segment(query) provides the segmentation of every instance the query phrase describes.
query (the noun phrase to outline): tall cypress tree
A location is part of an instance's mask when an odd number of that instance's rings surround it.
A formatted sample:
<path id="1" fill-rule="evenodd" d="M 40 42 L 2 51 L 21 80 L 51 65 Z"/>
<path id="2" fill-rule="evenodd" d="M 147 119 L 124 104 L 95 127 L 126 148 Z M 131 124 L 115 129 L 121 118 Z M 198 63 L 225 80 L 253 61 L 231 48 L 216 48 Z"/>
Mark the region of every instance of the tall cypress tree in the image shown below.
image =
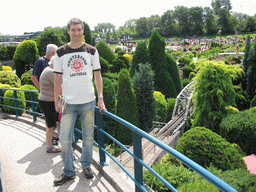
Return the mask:
<path id="1" fill-rule="evenodd" d="M 144 64 L 148 62 L 149 58 L 148 57 L 148 52 L 147 48 L 146 41 L 141 41 L 137 44 L 135 52 L 132 59 L 130 70 L 130 76 L 133 77 L 136 70 L 139 70 L 139 65 L 140 63 Z"/>
<path id="2" fill-rule="evenodd" d="M 249 53 L 251 45 L 250 39 L 250 35 L 248 35 L 247 38 L 245 50 L 243 62 L 244 73 L 244 77 L 242 82 L 242 86 L 243 90 L 246 90 L 247 86 L 247 72 L 249 64 L 248 57 L 249 57 Z"/>
<path id="3" fill-rule="evenodd" d="M 154 93 L 154 84 L 153 80 L 154 74 L 149 64 L 139 64 L 139 70 L 135 72 L 135 74 L 133 78 L 133 85 L 137 99 L 137 103 L 139 116 L 139 128 L 143 130 L 148 131 L 152 128 L 152 123 L 154 119 L 155 121 L 156 112 L 155 105 L 155 101 L 153 93 Z"/>
<path id="4" fill-rule="evenodd" d="M 250 100 L 252 100 L 256 93 L 256 43 L 253 44 L 255 45 L 251 47 L 249 53 L 248 59 L 248 63 L 247 76 L 247 92 Z"/>
<path id="5" fill-rule="evenodd" d="M 117 116 L 118 116 L 123 119 L 136 126 L 139 126 L 138 112 L 137 105 L 137 101 L 136 96 L 134 90 L 132 86 L 132 81 L 130 77 L 128 69 L 123 69 L 119 72 L 118 77 L 117 97 L 116 110 Z M 115 138 L 125 145 L 131 144 L 132 142 L 132 131 L 128 128 L 123 125 L 119 124 L 118 124 L 116 129 Z"/>
<path id="6" fill-rule="evenodd" d="M 83 22 L 84 28 L 84 33 L 85 41 L 86 43 L 91 45 L 92 43 L 91 31 L 89 25 L 87 23 Z"/>
<path id="7" fill-rule="evenodd" d="M 164 38 L 161 37 L 157 31 L 158 30 L 153 30 L 149 42 L 149 61 L 155 74 L 155 91 L 159 91 L 163 94 L 168 98 L 175 98 L 177 95 L 176 89 L 172 79 L 169 73 L 168 72 L 167 64 L 165 52 L 165 42 Z"/>

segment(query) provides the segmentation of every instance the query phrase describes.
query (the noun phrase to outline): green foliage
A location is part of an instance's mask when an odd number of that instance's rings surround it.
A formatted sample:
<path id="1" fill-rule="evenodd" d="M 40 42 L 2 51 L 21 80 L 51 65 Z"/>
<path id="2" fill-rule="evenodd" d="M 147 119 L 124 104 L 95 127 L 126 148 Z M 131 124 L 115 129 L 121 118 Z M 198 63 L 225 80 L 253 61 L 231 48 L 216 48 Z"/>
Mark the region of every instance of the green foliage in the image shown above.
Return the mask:
<path id="1" fill-rule="evenodd" d="M 115 53 L 117 53 L 122 50 L 120 47 L 116 47 L 118 48 L 115 48 Z"/>
<path id="2" fill-rule="evenodd" d="M 182 68 L 183 74 L 184 77 L 187 78 L 188 78 L 190 73 L 194 71 L 193 70 L 190 66 L 186 66 Z"/>
<path id="3" fill-rule="evenodd" d="M 175 98 L 177 95 L 176 89 L 171 77 L 168 71 L 165 53 L 165 42 L 164 38 L 161 37 L 157 31 L 158 30 L 153 30 L 149 42 L 149 61 L 155 74 L 155 83 L 154 81 L 155 89 L 156 91 L 160 91 L 162 93 L 168 98 L 173 97 L 171 98 Z"/>
<path id="4" fill-rule="evenodd" d="M 197 178 L 199 177 L 197 173 L 193 172 L 186 168 L 182 166 L 177 167 L 174 165 L 167 163 L 157 163 L 151 167 L 153 168 L 153 169 L 169 182 L 172 186 L 176 188 L 186 182 L 192 182 L 198 180 Z M 156 192 L 165 192 L 170 191 L 165 185 L 150 172 L 147 169 L 143 174 L 143 179 L 146 184 Z"/>
<path id="5" fill-rule="evenodd" d="M 126 52 L 122 50 L 121 50 L 116 53 L 120 56 L 124 56 L 122 55 L 126 54 Z"/>
<path id="6" fill-rule="evenodd" d="M 183 88 L 184 87 L 190 83 L 190 80 L 188 79 L 183 79 L 182 84 L 183 84 Z"/>
<path id="7" fill-rule="evenodd" d="M 12 68 L 9 66 L 2 66 L 3 71 L 12 71 Z"/>
<path id="8" fill-rule="evenodd" d="M 0 71 L 0 83 L 4 84 L 8 84 L 12 87 L 17 87 L 18 89 L 21 85 L 21 81 L 17 75 L 12 71 Z"/>
<path id="9" fill-rule="evenodd" d="M 213 184 L 208 181 L 204 179 L 199 179 L 201 180 L 197 180 L 192 182 L 186 182 L 180 185 L 181 186 L 177 188 L 178 191 L 187 192 L 200 192 L 198 191 L 203 192 L 219 192 L 219 189 L 213 185 Z"/>
<path id="10" fill-rule="evenodd" d="M 155 120 L 156 112 L 155 104 L 155 100 L 153 95 L 154 89 L 154 81 L 153 83 L 154 74 L 149 64 L 140 64 L 139 66 L 139 70 L 135 72 L 135 74 L 133 77 L 133 85 L 137 99 L 138 112 L 139 116 L 139 128 L 143 130 L 148 131 L 152 128 L 152 121 Z"/>
<path id="11" fill-rule="evenodd" d="M 100 56 L 104 58 L 104 59 L 108 61 L 109 64 L 113 64 L 114 61 L 116 57 L 114 52 L 112 50 L 107 44 L 105 41 L 102 40 L 98 42 L 95 47 L 96 47 L 98 51 Z"/>
<path id="12" fill-rule="evenodd" d="M 256 106 L 256 94 L 251 101 L 250 104 L 250 106 L 251 108 Z"/>
<path id="13" fill-rule="evenodd" d="M 134 74 L 134 72 L 139 70 L 139 65 L 140 63 L 143 64 L 147 63 L 149 60 L 149 54 L 147 48 L 146 41 L 141 41 L 137 43 L 136 49 L 132 59 L 130 70 L 130 74 L 132 78 Z"/>
<path id="14" fill-rule="evenodd" d="M 14 91 L 12 90 L 7 90 L 4 95 L 4 97 L 7 97 L 3 99 L 3 104 L 7 106 L 15 107 L 15 100 L 11 99 L 8 98 L 15 98 Z M 24 91 L 16 91 L 17 95 L 17 99 L 22 99 L 17 101 L 18 105 L 18 108 L 25 109 L 26 107 L 25 96 Z M 13 108 L 5 107 L 4 105 L 3 110 L 5 112 L 7 112 L 11 114 L 16 114 L 15 109 Z M 24 112 L 24 110 L 19 110 L 19 115 L 21 116 Z"/>
<path id="15" fill-rule="evenodd" d="M 0 62 L 0 71 L 3 71 L 3 68 Z"/>
<path id="16" fill-rule="evenodd" d="M 104 58 L 100 57 L 99 57 L 101 68 L 101 72 L 104 73 L 108 72 L 110 67 L 109 64 Z"/>
<path id="17" fill-rule="evenodd" d="M 119 73 L 121 70 L 122 69 L 127 67 L 125 63 L 125 60 L 120 56 L 116 58 L 113 62 L 113 64 L 111 68 L 111 72 L 114 73 Z"/>
<path id="18" fill-rule="evenodd" d="M 168 98 L 167 101 L 167 116 L 170 117 L 171 117 L 175 106 L 176 98 Z"/>
<path id="19" fill-rule="evenodd" d="M 200 165 L 204 167 L 208 167 L 211 165 L 213 165 L 219 169 L 226 171 L 227 170 L 233 170 L 239 168 L 246 169 L 247 167 L 242 157 L 238 152 L 232 145 L 219 135 L 206 128 L 202 127 L 195 127 L 185 132 L 179 140 L 176 149 L 180 152 Z"/>
<path id="20" fill-rule="evenodd" d="M 169 164 L 177 166 L 177 167 L 182 166 L 183 166 L 182 162 L 175 157 L 168 153 L 162 158 L 162 159 L 160 163 L 163 164 Z"/>
<path id="21" fill-rule="evenodd" d="M 156 104 L 157 120 L 159 121 L 163 121 L 163 123 L 166 119 L 167 115 L 167 102 L 164 95 L 160 92 L 158 91 L 154 91 L 154 96 Z"/>
<path id="22" fill-rule="evenodd" d="M 37 91 L 37 88 L 35 86 L 31 85 L 24 85 L 20 87 L 20 89 L 29 90 L 35 90 Z M 32 96 L 31 98 L 32 93 L 27 91 L 23 92 L 25 93 L 25 99 L 29 101 L 32 101 Z M 36 93 L 34 93 L 34 99 L 35 99 L 34 101 L 38 102 L 39 93 L 38 92 Z M 32 103 L 30 102 L 26 102 L 26 107 L 32 107 Z"/>
<path id="23" fill-rule="evenodd" d="M 183 66 L 188 65 L 191 63 L 192 59 L 188 57 L 183 56 L 178 59 L 179 65 L 183 67 Z"/>
<path id="24" fill-rule="evenodd" d="M 8 84 L 0 84 L 0 88 L 12 88 L 12 86 Z M 2 91 L 2 95 L 0 96 L 4 96 L 4 95 L 6 91 L 5 89 L 0 90 Z"/>
<path id="25" fill-rule="evenodd" d="M 132 81 L 130 77 L 129 72 L 127 69 L 122 69 L 119 74 L 118 77 L 118 86 L 117 95 L 116 110 L 117 116 L 124 119 L 125 120 L 136 126 L 139 126 L 138 112 L 136 95 L 135 94 L 132 85 Z M 115 138 L 125 145 L 130 144 L 131 144 L 132 138 L 132 134 L 131 130 L 123 125 L 119 124 L 118 123 L 118 128 L 116 129 Z"/>
<path id="26" fill-rule="evenodd" d="M 41 32 L 39 36 L 37 36 L 36 40 L 39 53 L 39 55 L 43 56 L 44 55 L 46 54 L 46 48 L 48 44 L 54 44 L 58 46 L 60 46 L 64 44 L 64 41 L 63 41 L 65 38 L 64 30 L 63 30 L 60 28 L 54 28 L 48 27 L 50 28 L 44 28 L 46 29 L 42 32 Z M 66 29 L 65 32 L 66 34 Z"/>
<path id="27" fill-rule="evenodd" d="M 92 45 L 92 41 L 91 32 L 89 25 L 87 23 L 83 22 L 84 28 L 84 34 L 85 42 L 88 44 Z"/>
<path id="28" fill-rule="evenodd" d="M 32 71 L 33 70 L 30 70 L 22 74 L 21 79 L 21 85 L 34 85 L 31 79 Z"/>
<path id="29" fill-rule="evenodd" d="M 239 72 L 241 72 L 241 68 L 238 66 L 232 66 L 226 65 L 222 62 L 205 61 L 206 60 L 201 63 L 200 69 L 197 74 L 195 78 L 196 82 L 193 95 L 196 102 L 194 106 L 193 113 L 194 119 L 192 125 L 193 127 L 198 126 L 203 126 L 208 128 L 218 133 L 219 129 L 219 125 L 223 117 L 225 117 L 227 113 L 225 107 L 228 106 L 232 106 L 235 104 L 236 94 L 235 88 L 232 83 L 232 79 L 236 77 Z"/>
<path id="30" fill-rule="evenodd" d="M 3 60 L 7 58 L 7 53 L 8 51 L 6 47 L 5 46 L 1 46 L 0 44 L 0 59 Z"/>
<path id="31" fill-rule="evenodd" d="M 196 76 L 194 72 L 190 72 L 189 76 L 189 80 L 192 81 L 195 76 Z"/>
<path id="32" fill-rule="evenodd" d="M 19 44 L 14 55 L 13 59 L 14 65 L 12 66 L 16 69 L 16 73 L 18 77 L 22 77 L 20 76 L 25 72 L 30 70 L 36 60 L 39 56 L 37 46 L 34 40 L 26 40 Z"/>
<path id="33" fill-rule="evenodd" d="M 253 44 L 255 45 L 251 47 L 249 52 L 248 61 L 247 79 L 247 92 L 250 99 L 252 99 L 256 93 L 256 83 L 255 85 L 256 79 L 256 43 Z"/>
<path id="34" fill-rule="evenodd" d="M 13 58 L 15 52 L 17 48 L 17 45 L 8 45 L 7 48 L 7 57 L 9 58 Z"/>
<path id="35" fill-rule="evenodd" d="M 183 87 L 182 85 L 180 71 L 179 69 L 176 61 L 170 53 L 169 55 L 166 51 L 166 59 L 167 63 L 168 71 L 171 76 L 172 79 L 175 86 L 177 95 L 174 97 L 175 99 L 178 94 L 179 94 Z"/>
<path id="36" fill-rule="evenodd" d="M 256 153 L 256 147 L 255 149 L 256 143 L 256 134 L 255 136 L 256 128 L 256 114 L 247 110 L 242 112 L 227 115 L 222 121 L 220 125 L 220 135 L 225 138 L 225 139 L 231 143 L 237 143 L 242 149 L 242 150 L 248 154 Z"/>

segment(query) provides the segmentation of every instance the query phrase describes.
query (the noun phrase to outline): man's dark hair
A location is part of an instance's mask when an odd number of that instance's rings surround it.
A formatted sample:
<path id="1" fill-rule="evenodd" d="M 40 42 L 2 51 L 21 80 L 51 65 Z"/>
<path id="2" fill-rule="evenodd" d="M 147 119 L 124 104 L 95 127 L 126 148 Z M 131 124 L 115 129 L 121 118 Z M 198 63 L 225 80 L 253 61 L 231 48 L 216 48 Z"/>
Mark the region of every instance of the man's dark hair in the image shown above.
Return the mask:
<path id="1" fill-rule="evenodd" d="M 73 18 L 68 22 L 67 27 L 68 31 L 69 30 L 71 25 L 82 24 L 82 28 L 84 28 L 83 22 L 79 19 L 77 18 Z"/>

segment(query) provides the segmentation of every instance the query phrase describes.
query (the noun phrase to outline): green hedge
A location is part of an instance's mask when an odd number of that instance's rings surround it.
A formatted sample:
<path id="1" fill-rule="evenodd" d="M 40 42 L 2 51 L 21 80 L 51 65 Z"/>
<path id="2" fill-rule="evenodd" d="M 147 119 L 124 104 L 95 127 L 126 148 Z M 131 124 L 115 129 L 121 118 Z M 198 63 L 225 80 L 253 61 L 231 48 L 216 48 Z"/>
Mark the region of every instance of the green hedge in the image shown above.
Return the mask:
<path id="1" fill-rule="evenodd" d="M 237 143 L 242 149 L 245 152 L 249 155 L 253 153 L 256 154 L 256 113 L 253 113 L 248 110 L 241 112 L 227 115 L 222 121 L 220 125 L 220 135 L 225 138 L 225 139 L 231 143 Z"/>
<path id="2" fill-rule="evenodd" d="M 204 167 L 210 166 L 211 164 L 217 168 L 225 171 L 240 168 L 246 169 L 247 167 L 242 157 L 236 149 L 227 141 L 219 135 L 209 129 L 202 127 L 195 127 L 185 132 L 179 140 L 176 149 L 180 152 L 186 156 L 199 164 Z"/>
<path id="3" fill-rule="evenodd" d="M 105 41 L 102 40 L 98 42 L 95 47 L 96 47 L 100 56 L 104 58 L 104 59 L 108 61 L 109 65 L 110 63 L 111 65 L 116 57 L 115 54 L 112 50 L 107 44 Z"/>
<path id="4" fill-rule="evenodd" d="M 37 90 L 37 88 L 35 86 L 31 85 L 24 85 L 20 87 L 20 89 L 31 90 Z M 28 100 L 30 101 L 31 99 L 31 97 L 32 93 L 27 91 L 23 92 L 25 93 L 25 97 L 27 101 Z M 37 103 L 38 101 L 39 93 L 34 93 L 34 98 Z M 28 107 L 32 107 L 32 103 L 31 102 L 27 102 L 26 101 L 26 106 Z"/>
<path id="5" fill-rule="evenodd" d="M 155 105 L 156 105 L 157 119 L 158 121 L 162 121 L 165 122 L 167 115 L 167 102 L 164 95 L 160 92 L 158 91 L 154 91 Z"/>
<path id="6" fill-rule="evenodd" d="M 21 85 L 34 85 L 31 79 L 32 71 L 33 70 L 30 70 L 22 74 L 21 79 Z"/>
<path id="7" fill-rule="evenodd" d="M 15 107 L 15 100 L 9 99 L 7 98 L 15 98 L 14 93 L 14 91 L 12 90 L 7 90 L 4 95 L 4 97 L 8 97 L 3 99 L 3 104 L 7 106 L 10 106 Z M 25 100 L 25 95 L 24 91 L 17 91 L 17 99 L 22 99 L 17 101 L 18 103 L 18 108 L 25 109 L 26 107 L 26 103 L 25 101 L 21 101 L 21 100 Z M 3 106 L 3 111 L 6 112 L 10 113 L 11 114 L 16 114 L 15 110 L 14 108 L 4 107 Z M 19 115 L 21 116 L 24 112 L 24 110 L 19 110 Z"/>

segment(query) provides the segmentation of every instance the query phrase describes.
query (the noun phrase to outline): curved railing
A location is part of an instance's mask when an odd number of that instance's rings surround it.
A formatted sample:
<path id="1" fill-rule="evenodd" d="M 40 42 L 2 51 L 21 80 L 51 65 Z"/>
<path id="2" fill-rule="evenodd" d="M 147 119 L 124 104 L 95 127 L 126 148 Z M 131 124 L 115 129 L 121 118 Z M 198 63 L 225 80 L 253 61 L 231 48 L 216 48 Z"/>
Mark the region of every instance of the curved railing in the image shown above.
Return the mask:
<path id="1" fill-rule="evenodd" d="M 141 144 L 142 138 L 146 138 L 151 142 L 163 149 L 178 159 L 186 165 L 198 173 L 203 177 L 220 189 L 220 191 L 231 192 L 237 192 L 237 190 L 232 187 L 216 176 L 198 164 L 193 161 L 174 149 L 142 130 L 128 122 L 113 114 L 103 110 L 101 114 L 96 106 L 96 124 L 95 126 L 98 130 L 98 143 L 94 143 L 99 147 L 100 163 L 102 166 L 106 165 L 106 154 L 135 182 L 135 191 L 147 191 L 143 184 L 143 166 L 147 169 L 157 177 L 161 181 L 171 190 L 176 192 L 177 190 L 167 181 L 163 177 L 144 162 L 142 156 L 142 146 Z M 103 122 L 103 116 L 106 116 L 120 123 L 128 128 L 133 131 L 133 153 L 125 146 L 108 133 L 104 131 Z M 105 146 L 104 137 L 108 137 L 125 150 L 134 158 L 134 176 L 128 171 L 111 155 L 105 150 Z M 13 99 L 17 102 L 18 98 L 9 98 L 3 97 L 1 89 L 7 89 L 5 88 L 0 88 L 0 103 L 3 98 L 8 99 Z M 10 89 L 16 91 L 22 91 L 37 92 L 35 91 L 23 90 L 19 89 Z M 16 109 L 17 111 L 16 115 L 19 115 L 18 110 L 21 110 L 15 106 L 8 106 Z M 33 115 L 38 113 L 33 111 Z M 31 101 L 35 103 L 35 101 Z"/>

